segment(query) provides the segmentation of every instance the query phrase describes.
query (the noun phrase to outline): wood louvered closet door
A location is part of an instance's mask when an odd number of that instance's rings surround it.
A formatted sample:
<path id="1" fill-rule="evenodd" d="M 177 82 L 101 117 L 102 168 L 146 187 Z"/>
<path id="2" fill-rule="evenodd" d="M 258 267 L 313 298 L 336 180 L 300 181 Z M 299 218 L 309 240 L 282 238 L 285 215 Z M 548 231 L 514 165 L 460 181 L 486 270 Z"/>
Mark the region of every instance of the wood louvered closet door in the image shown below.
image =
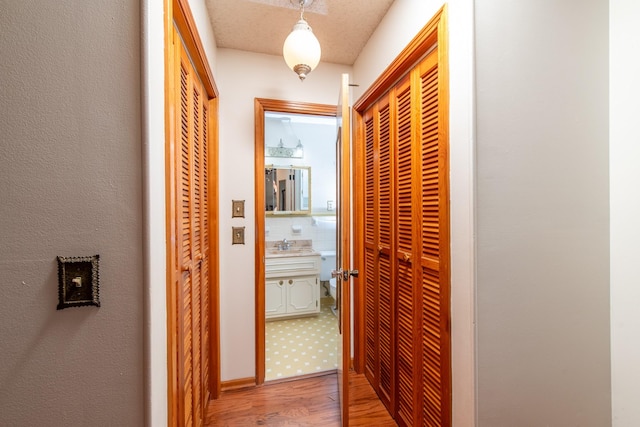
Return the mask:
<path id="1" fill-rule="evenodd" d="M 203 424 L 207 402 L 210 396 L 209 377 L 209 341 L 209 277 L 210 269 L 209 236 L 208 167 L 209 133 L 209 103 L 201 82 L 178 34 L 174 30 L 174 45 L 176 56 L 176 87 L 179 109 L 176 114 L 178 136 L 174 147 L 176 222 L 177 227 L 176 234 L 177 255 L 174 294 L 176 298 L 176 318 L 178 394 L 178 425 L 198 426 Z"/>
<path id="2" fill-rule="evenodd" d="M 364 176 L 364 305 L 365 374 L 383 402 L 399 425 L 414 426 L 450 426 L 449 269 L 449 241 L 447 132 L 439 111 L 446 106 L 440 98 L 437 52 L 436 48 L 362 115 Z"/>
<path id="3" fill-rule="evenodd" d="M 380 398 L 388 407 L 392 406 L 394 393 L 394 357 L 392 340 L 394 327 L 394 294 L 391 279 L 393 266 L 391 254 L 394 231 L 393 226 L 393 192 L 391 176 L 393 158 L 391 150 L 391 125 L 389 98 L 384 98 L 368 111 L 364 118 L 366 151 L 365 168 L 365 194 L 366 214 L 364 219 L 365 239 L 365 276 L 366 296 L 365 325 L 366 353 L 365 374 L 375 386 Z"/>

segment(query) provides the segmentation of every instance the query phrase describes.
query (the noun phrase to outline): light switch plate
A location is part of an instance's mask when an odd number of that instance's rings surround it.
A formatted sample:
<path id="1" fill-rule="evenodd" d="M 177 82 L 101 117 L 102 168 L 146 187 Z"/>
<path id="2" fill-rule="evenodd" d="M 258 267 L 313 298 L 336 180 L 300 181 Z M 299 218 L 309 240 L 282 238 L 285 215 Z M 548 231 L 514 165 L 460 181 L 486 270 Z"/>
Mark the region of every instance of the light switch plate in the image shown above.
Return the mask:
<path id="1" fill-rule="evenodd" d="M 57 308 L 59 310 L 71 307 L 94 305 L 100 308 L 99 293 L 99 255 L 85 257 L 57 257 L 58 263 L 58 294 L 59 300 Z"/>
<path id="2" fill-rule="evenodd" d="M 245 206 L 245 201 L 243 200 L 232 200 L 232 218 L 237 217 L 239 217 L 244 218 L 245 214 L 244 213 L 245 209 L 244 204 Z"/>
<path id="3" fill-rule="evenodd" d="M 238 244 L 245 244 L 245 236 L 244 238 L 245 227 L 232 227 L 232 243 L 233 245 Z"/>

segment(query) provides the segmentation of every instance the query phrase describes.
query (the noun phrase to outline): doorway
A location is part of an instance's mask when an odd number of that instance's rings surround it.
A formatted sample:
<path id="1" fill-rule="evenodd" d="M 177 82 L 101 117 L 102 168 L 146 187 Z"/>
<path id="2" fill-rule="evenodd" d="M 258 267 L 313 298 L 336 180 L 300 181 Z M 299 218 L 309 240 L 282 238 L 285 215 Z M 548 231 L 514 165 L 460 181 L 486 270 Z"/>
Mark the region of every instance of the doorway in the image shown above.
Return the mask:
<path id="1" fill-rule="evenodd" d="M 276 100 L 256 99 L 255 108 L 256 266 L 256 384 L 303 375 L 315 375 L 335 370 L 337 362 L 337 320 L 333 311 L 335 304 L 330 280 L 326 275 L 326 268 L 335 269 L 336 187 L 335 149 L 336 133 L 336 111 L 333 105 L 296 103 Z"/>

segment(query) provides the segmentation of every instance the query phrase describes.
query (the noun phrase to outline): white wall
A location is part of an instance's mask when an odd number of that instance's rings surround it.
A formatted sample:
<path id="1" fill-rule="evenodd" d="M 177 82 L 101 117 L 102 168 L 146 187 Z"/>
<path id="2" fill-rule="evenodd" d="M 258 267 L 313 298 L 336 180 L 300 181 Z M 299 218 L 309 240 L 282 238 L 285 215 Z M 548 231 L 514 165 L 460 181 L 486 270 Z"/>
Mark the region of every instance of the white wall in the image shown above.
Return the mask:
<path id="1" fill-rule="evenodd" d="M 168 418 L 167 395 L 168 380 L 167 367 L 166 254 L 165 158 L 164 105 L 165 100 L 164 83 L 164 4 L 153 0 L 142 0 L 142 80 L 143 86 L 142 109 L 143 125 L 142 136 L 143 140 L 144 218 L 144 287 L 145 309 L 144 318 L 145 332 L 144 336 L 145 426 L 165 425 Z"/>
<path id="2" fill-rule="evenodd" d="M 638 402 L 640 391 L 640 318 L 638 311 L 640 304 L 640 272 L 638 268 L 640 233 L 640 194 L 637 189 L 640 178 L 640 125 L 638 119 L 640 112 L 640 58 L 637 53 L 640 42 L 640 2 L 633 0 L 611 0 L 609 25 L 610 47 L 610 172 L 611 244 L 611 343 L 612 365 L 612 399 L 613 425 L 617 427 L 640 426 L 640 406 Z"/>
<path id="3" fill-rule="evenodd" d="M 265 237 L 266 241 L 277 242 L 283 239 L 292 240 L 311 240 L 314 251 L 336 251 L 336 227 L 337 225 L 335 216 L 302 216 L 284 217 L 272 216 L 266 218 L 265 224 L 266 228 Z M 301 228 L 299 232 L 292 229 L 293 226 Z"/>
<path id="4" fill-rule="evenodd" d="M 608 10 L 608 0 L 558 2 L 554 0 L 518 2 L 507 0 L 476 0 L 477 163 L 477 211 L 478 425 L 482 427 L 521 426 L 605 426 L 611 424 L 609 331 L 609 295 Z"/>
<path id="5" fill-rule="evenodd" d="M 337 103 L 341 73 L 352 71 L 350 67 L 322 63 L 302 82 L 289 70 L 281 57 L 257 54 L 227 49 L 218 49 L 216 81 L 220 90 L 220 206 L 220 275 L 221 339 L 221 381 L 255 377 L 255 275 L 254 256 L 255 250 L 254 175 L 254 97 L 331 104 Z M 232 226 L 245 226 L 245 245 L 231 245 L 231 230 Z M 245 218 L 230 218 L 231 200 L 245 200 Z"/>
<path id="6" fill-rule="evenodd" d="M 99 8 L 91 2 L 72 0 L 49 1 L 0 1 L 0 48 L 2 52 L 0 96 L 0 133 L 3 147 L 0 151 L 0 336 L 0 424 L 10 426 L 32 426 L 143 425 L 143 307 L 140 76 L 140 6 L 137 0 L 102 1 Z M 100 297 L 102 306 L 73 308 L 57 311 L 57 256 L 80 256 L 100 254 Z"/>
<path id="7" fill-rule="evenodd" d="M 211 22 L 205 0 L 188 0 L 193 17 L 198 30 L 200 39 L 211 68 L 212 73 L 215 80 L 217 73 L 217 47 Z"/>
<path id="8" fill-rule="evenodd" d="M 475 424 L 474 332 L 474 260 L 473 169 L 473 92 L 473 55 L 473 0 L 450 0 L 448 4 L 450 87 L 450 143 L 451 273 L 451 310 L 453 417 L 453 426 L 471 426 Z M 360 85 L 356 90 L 356 97 L 361 95 L 442 6 L 442 2 L 418 0 L 396 0 L 376 31 L 372 36 L 354 65 L 354 82 Z"/>

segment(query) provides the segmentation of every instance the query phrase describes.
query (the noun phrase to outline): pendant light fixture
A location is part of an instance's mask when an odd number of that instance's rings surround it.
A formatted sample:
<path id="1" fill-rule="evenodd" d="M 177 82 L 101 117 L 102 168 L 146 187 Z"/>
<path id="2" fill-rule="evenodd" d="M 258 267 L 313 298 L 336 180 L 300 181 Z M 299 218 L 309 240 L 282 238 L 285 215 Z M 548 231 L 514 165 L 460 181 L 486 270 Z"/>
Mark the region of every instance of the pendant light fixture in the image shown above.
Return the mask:
<path id="1" fill-rule="evenodd" d="M 292 31 L 285 40 L 283 47 L 283 55 L 286 63 L 299 77 L 301 81 L 317 66 L 320 60 L 321 52 L 320 45 L 311 28 L 303 16 L 305 7 L 310 6 L 313 0 L 299 0 L 300 11 L 300 18 L 294 26 Z M 297 0 L 289 0 L 293 3 L 299 1 Z"/>

